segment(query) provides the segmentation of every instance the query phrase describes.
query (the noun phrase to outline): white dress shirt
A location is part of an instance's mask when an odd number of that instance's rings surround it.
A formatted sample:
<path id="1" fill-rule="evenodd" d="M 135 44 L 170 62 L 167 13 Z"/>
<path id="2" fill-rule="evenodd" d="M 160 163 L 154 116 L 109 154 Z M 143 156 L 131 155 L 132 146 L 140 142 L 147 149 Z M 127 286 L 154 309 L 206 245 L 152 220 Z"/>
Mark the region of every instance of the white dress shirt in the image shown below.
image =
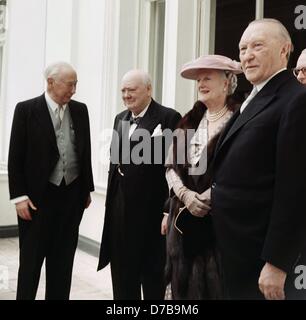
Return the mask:
<path id="1" fill-rule="evenodd" d="M 142 112 L 137 115 L 135 115 L 132 111 L 132 117 L 134 118 L 143 117 L 145 114 L 150 104 L 146 106 L 146 107 Z M 135 124 L 134 122 L 130 127 L 129 132 L 129 139 L 135 130 L 137 126 L 136 122 Z"/>

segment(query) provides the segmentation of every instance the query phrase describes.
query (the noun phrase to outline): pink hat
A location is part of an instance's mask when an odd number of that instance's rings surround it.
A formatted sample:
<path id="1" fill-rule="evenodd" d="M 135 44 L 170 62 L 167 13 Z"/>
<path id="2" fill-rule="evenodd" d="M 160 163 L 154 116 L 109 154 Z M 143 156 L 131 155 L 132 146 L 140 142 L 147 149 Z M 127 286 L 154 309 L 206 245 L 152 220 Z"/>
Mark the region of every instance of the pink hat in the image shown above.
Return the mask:
<path id="1" fill-rule="evenodd" d="M 192 79 L 196 80 L 203 69 L 215 69 L 219 70 L 230 71 L 236 74 L 242 73 L 241 65 L 240 63 L 225 56 L 219 55 L 203 55 L 197 59 L 187 63 L 183 66 L 181 72 L 181 76 L 188 79 Z"/>
<path id="2" fill-rule="evenodd" d="M 298 68 L 302 68 L 306 67 L 306 49 L 304 49 L 301 53 L 298 59 L 296 67 L 298 70 Z"/>

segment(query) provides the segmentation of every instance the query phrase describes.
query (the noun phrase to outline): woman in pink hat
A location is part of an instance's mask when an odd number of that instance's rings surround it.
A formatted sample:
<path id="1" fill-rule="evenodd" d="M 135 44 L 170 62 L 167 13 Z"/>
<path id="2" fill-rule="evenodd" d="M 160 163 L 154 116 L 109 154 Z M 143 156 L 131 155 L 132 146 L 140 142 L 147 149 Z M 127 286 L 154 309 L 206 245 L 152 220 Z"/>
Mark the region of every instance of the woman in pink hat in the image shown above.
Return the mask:
<path id="1" fill-rule="evenodd" d="M 188 113 L 179 121 L 177 139 L 174 139 L 169 152 L 166 176 L 170 192 L 169 216 L 165 216 L 162 225 L 162 233 L 167 233 L 167 252 L 166 279 L 171 285 L 173 299 L 222 299 L 223 293 L 219 259 L 216 251 L 211 219 L 209 214 L 210 208 L 211 162 L 216 144 L 222 130 L 238 106 L 231 97 L 237 86 L 237 74 L 242 73 L 239 63 L 221 55 L 205 55 L 183 66 L 181 73 L 182 77 L 197 81 L 199 99 Z"/>

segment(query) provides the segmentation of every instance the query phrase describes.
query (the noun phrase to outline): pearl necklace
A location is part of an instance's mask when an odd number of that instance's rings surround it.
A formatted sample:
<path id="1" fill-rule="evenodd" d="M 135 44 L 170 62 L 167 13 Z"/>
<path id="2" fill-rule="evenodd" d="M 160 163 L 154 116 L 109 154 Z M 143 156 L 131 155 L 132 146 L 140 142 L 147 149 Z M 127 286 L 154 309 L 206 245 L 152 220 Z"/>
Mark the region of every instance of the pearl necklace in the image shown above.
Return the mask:
<path id="1" fill-rule="evenodd" d="M 210 114 L 208 109 L 207 112 L 206 117 L 209 122 L 214 122 L 218 120 L 224 116 L 228 110 L 227 107 L 227 105 L 225 105 L 222 109 L 215 113 L 211 114 Z"/>

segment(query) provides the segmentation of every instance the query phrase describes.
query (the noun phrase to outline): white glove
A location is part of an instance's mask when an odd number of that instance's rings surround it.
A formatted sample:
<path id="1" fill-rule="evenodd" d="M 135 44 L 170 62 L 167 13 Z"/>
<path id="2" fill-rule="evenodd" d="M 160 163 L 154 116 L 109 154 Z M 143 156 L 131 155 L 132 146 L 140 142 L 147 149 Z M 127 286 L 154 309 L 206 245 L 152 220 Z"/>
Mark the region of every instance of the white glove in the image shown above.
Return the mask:
<path id="1" fill-rule="evenodd" d="M 201 196 L 197 193 L 189 189 L 184 186 L 182 186 L 176 190 L 173 187 L 173 190 L 177 196 L 185 205 L 192 215 L 199 217 L 202 217 L 206 215 L 211 209 L 211 207 L 201 200 Z"/>

